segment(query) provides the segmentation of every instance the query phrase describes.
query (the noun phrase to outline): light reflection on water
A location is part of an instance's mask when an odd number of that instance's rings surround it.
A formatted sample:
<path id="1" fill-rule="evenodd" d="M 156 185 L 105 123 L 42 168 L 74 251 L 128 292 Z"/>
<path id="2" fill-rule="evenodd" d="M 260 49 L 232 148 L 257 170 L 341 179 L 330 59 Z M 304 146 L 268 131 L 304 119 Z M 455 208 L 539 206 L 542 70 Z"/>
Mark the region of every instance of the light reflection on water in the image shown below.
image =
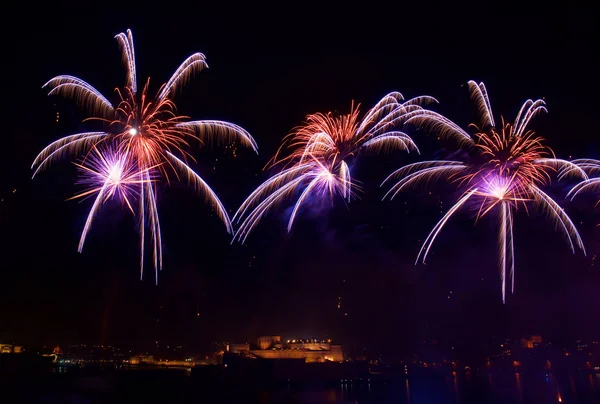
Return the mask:
<path id="1" fill-rule="evenodd" d="M 521 376 L 519 372 L 515 372 L 516 387 L 518 395 L 519 403 L 523 403 L 523 392 L 521 384 Z"/>
<path id="2" fill-rule="evenodd" d="M 458 384 L 457 375 L 455 371 L 453 371 L 452 374 L 453 380 L 453 384 L 456 400 L 457 404 L 458 403 L 460 402 Z"/>
<path id="3" fill-rule="evenodd" d="M 354 383 L 347 381 L 331 386 L 302 387 L 289 383 L 274 389 L 258 388 L 252 391 L 241 390 L 234 386 L 222 386 L 209 393 L 209 386 L 200 387 L 200 381 L 188 376 L 183 372 L 177 377 L 156 377 L 152 375 L 137 377 L 135 383 L 110 380 L 103 384 L 97 380 L 93 383 L 83 378 L 70 386 L 85 399 L 95 393 L 80 386 L 104 387 L 103 394 L 111 399 L 107 402 L 115 402 L 122 398 L 123 388 L 130 394 L 140 394 L 140 402 L 174 402 L 170 395 L 174 391 L 179 391 L 178 402 L 197 402 L 200 397 L 208 402 L 323 403 L 395 403 L 404 404 L 437 403 L 443 404 L 518 403 L 524 404 L 533 403 L 600 403 L 600 391 L 596 388 L 600 374 L 575 373 L 571 374 L 557 374 L 541 372 L 470 372 L 459 372 L 431 377 L 411 376 L 388 382 Z M 54 374 L 61 379 L 68 377 L 68 369 L 57 367 Z M 119 372 L 125 378 L 134 372 Z M 111 389 L 111 383 L 121 387 Z"/>
<path id="4" fill-rule="evenodd" d="M 600 395 L 596 390 L 594 376 L 583 373 L 568 375 L 557 375 L 540 372 L 523 372 L 489 373 L 472 372 L 468 375 L 462 374 L 450 375 L 436 379 L 412 377 L 393 383 L 373 384 L 368 388 L 357 385 L 341 394 L 327 393 L 327 400 L 320 402 L 365 403 L 389 402 L 410 404 L 423 403 L 471 404 L 478 403 L 519 403 L 523 404 L 534 403 L 600 403 Z"/>

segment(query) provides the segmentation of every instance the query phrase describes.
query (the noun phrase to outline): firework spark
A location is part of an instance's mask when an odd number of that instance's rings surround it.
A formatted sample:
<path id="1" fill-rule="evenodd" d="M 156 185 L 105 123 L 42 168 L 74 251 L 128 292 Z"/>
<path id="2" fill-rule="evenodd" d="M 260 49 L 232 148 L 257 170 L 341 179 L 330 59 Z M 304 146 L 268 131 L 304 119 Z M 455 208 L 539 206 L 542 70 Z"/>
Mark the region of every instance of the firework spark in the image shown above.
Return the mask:
<path id="1" fill-rule="evenodd" d="M 595 177 L 589 178 L 592 176 L 598 175 L 600 172 L 600 160 L 590 159 L 579 159 L 571 161 L 584 171 L 589 176 L 583 179 L 584 180 L 577 184 L 568 192 L 567 196 L 572 200 L 579 194 L 582 192 L 596 190 L 600 185 L 600 177 Z"/>
<path id="2" fill-rule="evenodd" d="M 200 176 L 188 165 L 188 161 L 193 159 L 188 151 L 192 141 L 206 142 L 215 139 L 231 142 L 236 141 L 257 151 L 257 146 L 253 138 L 243 128 L 228 122 L 212 120 L 200 121 L 187 121 L 188 117 L 178 115 L 172 98 L 175 93 L 195 73 L 207 67 L 203 53 L 196 53 L 187 58 L 174 73 L 168 82 L 161 86 L 156 97 L 149 96 L 149 78 L 139 92 L 132 32 L 128 30 L 115 36 L 122 50 L 123 60 L 127 71 L 126 84 L 123 89 L 116 89 L 119 100 L 116 106 L 93 87 L 79 78 L 64 75 L 55 77 L 43 86 L 50 89 L 49 93 L 70 96 L 84 107 L 90 109 L 94 115 L 86 120 L 97 120 L 105 127 L 105 131 L 87 132 L 67 136 L 48 145 L 35 159 L 32 165 L 35 169 L 34 176 L 60 158 L 86 153 L 92 148 L 109 141 L 116 146 L 113 152 L 117 162 L 126 157 L 128 162 L 121 162 L 129 169 L 132 164 L 136 169 L 129 173 L 135 177 L 137 182 L 127 184 L 127 188 L 134 184 L 137 189 L 135 198 L 124 192 L 122 187 L 108 186 L 104 191 L 101 187 L 84 229 L 79 248 L 81 250 L 93 216 L 101 203 L 108 196 L 110 187 L 113 194 L 118 192 L 131 210 L 139 216 L 140 240 L 140 271 L 143 276 L 144 262 L 145 228 L 149 227 L 153 246 L 153 264 L 156 274 L 162 267 L 162 246 L 160 225 L 156 200 L 156 180 L 161 177 L 169 183 L 174 176 L 176 180 L 185 179 L 206 196 L 207 201 L 214 207 L 229 232 L 233 230 L 228 215 L 217 196 Z M 107 173 L 97 169 L 105 166 L 96 166 L 95 173 Z M 137 199 L 137 208 L 133 209 L 133 199 Z"/>
<path id="3" fill-rule="evenodd" d="M 485 85 L 469 81 L 469 89 L 481 115 L 481 128 L 473 125 L 476 130 L 474 138 L 450 120 L 435 112 L 423 109 L 410 112 L 405 123 L 414 123 L 430 129 L 438 133 L 440 137 L 451 137 L 458 140 L 468 154 L 465 161 L 450 161 L 442 160 L 414 163 L 398 169 L 385 179 L 382 185 L 393 179 L 398 180 L 385 195 L 391 199 L 407 187 L 443 178 L 465 188 L 464 193 L 435 226 L 426 239 L 417 257 L 417 262 L 422 259 L 424 264 L 433 243 L 444 226 L 455 213 L 468 202 L 475 203 L 477 220 L 492 211 L 499 211 L 500 228 L 499 235 L 499 263 L 501 274 L 502 301 L 505 302 L 507 270 L 511 281 L 511 290 L 514 294 L 514 270 L 513 219 L 514 213 L 520 206 L 527 212 L 531 205 L 541 208 L 565 236 L 573 253 L 576 246 L 585 251 L 582 241 L 573 223 L 561 207 L 539 187 L 549 183 L 553 173 L 557 173 L 559 179 L 568 176 L 578 176 L 588 179 L 584 170 L 575 163 L 555 158 L 553 151 L 543 144 L 543 139 L 527 128 L 532 118 L 546 109 L 542 100 L 527 100 L 523 105 L 513 125 L 503 122 L 498 129 L 493 117 Z"/>
<path id="4" fill-rule="evenodd" d="M 308 115 L 304 124 L 296 128 L 284 139 L 280 148 L 267 165 L 268 169 L 277 166 L 282 167 L 280 172 L 274 175 L 257 188 L 244 202 L 236 213 L 233 219 L 234 223 L 241 223 L 233 239 L 244 242 L 250 233 L 269 210 L 286 199 L 298 195 L 289 218 L 287 230 L 290 231 L 300 209 L 309 198 L 332 203 L 336 195 L 349 202 L 357 187 L 352 178 L 348 162 L 362 149 L 372 148 L 377 150 L 398 149 L 407 151 L 418 150 L 415 144 L 409 136 L 395 129 L 408 113 L 420 110 L 423 103 L 435 101 L 432 97 L 424 96 L 405 101 L 400 93 L 394 92 L 383 97 L 360 121 L 358 107 L 352 104 L 350 114 L 340 115 L 317 113 Z M 280 157 L 284 150 L 289 152 L 286 157 Z"/>
<path id="5" fill-rule="evenodd" d="M 114 148 L 108 147 L 101 148 L 94 146 L 89 155 L 80 163 L 75 163 L 81 173 L 81 177 L 78 183 L 85 186 L 86 190 L 68 199 L 84 199 L 96 195 L 85 224 L 80 240 L 78 251 L 82 252 L 87 234 L 90 229 L 94 217 L 101 206 L 112 198 L 118 199 L 129 208 L 130 212 L 135 213 L 132 203 L 135 198 L 141 185 L 152 181 L 151 177 L 154 167 L 150 167 L 146 172 L 139 171 L 137 164 L 126 154 L 117 153 Z"/>

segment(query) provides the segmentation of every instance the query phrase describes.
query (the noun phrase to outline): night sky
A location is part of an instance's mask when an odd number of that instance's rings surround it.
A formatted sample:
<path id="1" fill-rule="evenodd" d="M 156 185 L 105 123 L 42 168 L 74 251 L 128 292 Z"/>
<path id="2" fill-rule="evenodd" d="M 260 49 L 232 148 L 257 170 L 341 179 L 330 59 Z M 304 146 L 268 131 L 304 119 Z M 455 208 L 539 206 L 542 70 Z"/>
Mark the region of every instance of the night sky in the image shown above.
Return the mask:
<path id="1" fill-rule="evenodd" d="M 418 159 L 448 156 L 450 146 L 423 132 L 410 132 L 422 151 L 421 157 L 400 152 L 380 155 L 361 154 L 351 163 L 354 175 L 366 191 L 348 205 L 338 200 L 333 208 L 303 211 L 291 235 L 285 232 L 290 206 L 282 206 L 261 223 L 245 245 L 232 245 L 223 225 L 199 196 L 183 185 L 161 186 L 159 201 L 164 247 L 164 267 L 156 286 L 150 265 L 142 282 L 139 278 L 136 219 L 118 204 L 105 205 L 89 235 L 83 254 L 77 254 L 77 242 L 91 202 L 64 201 L 77 192 L 75 167 L 66 159 L 32 180 L 31 161 L 44 146 L 62 136 L 84 130 L 86 113 L 68 99 L 47 96 L 41 85 L 59 73 L 80 77 L 114 100 L 113 89 L 124 85 L 125 73 L 115 35 L 129 28 L 133 30 L 139 82 L 149 76 L 156 90 L 191 52 L 204 52 L 210 68 L 196 75 L 175 99 L 180 113 L 196 119 L 222 119 L 244 126 L 259 143 L 259 156 L 240 148 L 235 157 L 223 146 L 194 149 L 198 171 L 212 186 L 232 215 L 246 196 L 268 176 L 262 169 L 285 135 L 310 112 L 348 111 L 352 100 L 361 103 L 363 112 L 392 90 L 410 97 L 426 94 L 441 100 L 434 108 L 464 127 L 477 118 L 466 89 L 468 79 L 486 82 L 494 113 L 512 120 L 526 98 L 545 98 L 550 112 L 535 120 L 532 128 L 545 137 L 559 157 L 600 157 L 600 136 L 598 132 L 599 10 L 566 4 L 510 7 L 456 6 L 452 1 L 445 7 L 366 3 L 360 6 L 286 5 L 279 8 L 202 4 L 157 7 L 112 5 L 106 2 L 84 7 L 77 4 L 55 3 L 45 9 L 26 4 L 3 7 L 1 80 L 3 133 L 0 151 L 0 340 L 31 345 L 80 342 L 148 346 L 157 340 L 206 348 L 213 341 L 240 341 L 266 334 L 325 336 L 383 351 L 396 341 L 407 346 L 422 338 L 474 341 L 492 336 L 518 336 L 537 333 L 553 338 L 599 336 L 600 263 L 593 258 L 600 252 L 600 220 L 593 193 L 568 204 L 562 199 L 570 183 L 554 184 L 550 189 L 578 225 L 589 253 L 572 255 L 565 241 L 540 214 L 520 212 L 515 216 L 516 292 L 502 306 L 496 257 L 497 224 L 492 215 L 476 224 L 466 211 L 452 220 L 435 244 L 428 265 L 413 265 L 421 242 L 457 195 L 455 189 L 442 184 L 405 193 L 393 201 L 380 201 L 385 191 L 378 186 L 391 170 Z"/>

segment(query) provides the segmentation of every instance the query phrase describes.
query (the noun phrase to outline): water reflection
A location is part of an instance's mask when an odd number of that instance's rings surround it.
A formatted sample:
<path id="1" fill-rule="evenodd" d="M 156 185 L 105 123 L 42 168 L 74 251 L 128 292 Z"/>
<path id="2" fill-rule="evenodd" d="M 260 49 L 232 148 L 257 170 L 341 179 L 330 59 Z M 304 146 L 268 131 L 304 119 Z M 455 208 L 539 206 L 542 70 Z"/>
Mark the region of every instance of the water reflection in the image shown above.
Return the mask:
<path id="1" fill-rule="evenodd" d="M 553 375 L 552 373 L 548 373 L 545 378 L 546 382 L 546 392 L 548 399 L 549 402 L 552 402 L 554 397 L 554 392 L 553 385 L 554 387 L 553 379 Z"/>
<path id="2" fill-rule="evenodd" d="M 515 375 L 516 384 L 519 401 L 521 403 L 523 403 L 523 392 L 521 382 L 521 374 L 518 372 L 516 372 Z"/>
<path id="3" fill-rule="evenodd" d="M 570 382 L 571 394 L 574 397 L 572 398 L 576 398 L 576 391 L 575 380 L 573 376 L 572 375 L 569 379 Z"/>
<path id="4" fill-rule="evenodd" d="M 455 394 L 455 398 L 456 398 L 455 402 L 458 404 L 459 402 L 459 396 L 457 379 L 457 375 L 455 371 L 452 372 L 454 390 Z"/>
<path id="5" fill-rule="evenodd" d="M 424 376 L 417 375 L 384 381 L 371 381 L 338 380 L 334 385 L 286 383 L 276 387 L 260 387 L 210 383 L 192 373 L 192 383 L 186 372 L 158 371 L 137 372 L 133 371 L 89 371 L 83 372 L 56 366 L 51 383 L 42 383 L 43 380 L 27 380 L 28 389 L 41 389 L 44 395 L 71 394 L 75 385 L 82 390 L 82 402 L 90 399 L 95 392 L 90 389 L 102 387 L 107 402 L 127 402 L 122 400 L 124 394 L 132 396 L 140 394 L 139 402 L 174 402 L 167 399 L 176 391 L 183 397 L 179 402 L 185 403 L 202 401 L 211 402 L 260 402 L 333 403 L 384 403 L 391 402 L 401 404 L 434 403 L 447 404 L 516 403 L 520 404 L 529 403 L 551 404 L 562 403 L 600 403 L 600 391 L 597 387 L 600 376 L 593 373 L 575 372 L 571 374 L 536 371 L 513 372 L 483 371 L 471 370 L 470 374 L 462 371 Z M 62 383 L 62 391 L 53 390 Z M 165 401 L 157 401 L 159 397 L 165 396 Z M 70 402 L 66 399 L 54 402 Z"/>

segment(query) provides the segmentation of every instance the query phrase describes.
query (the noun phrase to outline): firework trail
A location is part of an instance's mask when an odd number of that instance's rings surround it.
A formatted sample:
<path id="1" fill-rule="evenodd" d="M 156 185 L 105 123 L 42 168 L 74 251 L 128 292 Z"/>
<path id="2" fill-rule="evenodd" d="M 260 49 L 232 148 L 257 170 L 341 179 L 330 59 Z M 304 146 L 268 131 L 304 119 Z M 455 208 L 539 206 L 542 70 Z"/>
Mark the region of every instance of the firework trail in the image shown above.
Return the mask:
<path id="1" fill-rule="evenodd" d="M 592 176 L 597 176 L 600 172 L 600 160 L 590 159 L 579 159 L 571 161 L 584 171 L 585 171 L 588 177 L 583 179 L 580 183 L 577 184 L 568 192 L 567 197 L 573 200 L 576 196 L 582 192 L 596 190 L 600 184 L 600 177 L 596 177 L 590 178 Z M 596 205 L 597 206 L 600 202 L 597 202 Z"/>
<path id="2" fill-rule="evenodd" d="M 343 115 L 316 113 L 307 116 L 304 124 L 294 129 L 284 139 L 278 151 L 265 168 L 279 166 L 281 171 L 271 177 L 256 189 L 243 203 L 232 219 L 234 223 L 239 225 L 232 242 L 237 240 L 243 243 L 251 232 L 268 211 L 288 198 L 297 197 L 288 221 L 287 231 L 290 231 L 301 207 L 310 198 L 332 203 L 336 194 L 349 202 L 357 185 L 353 182 L 349 166 L 349 160 L 356 156 L 361 149 L 398 149 L 407 151 L 418 150 L 415 144 L 409 136 L 402 132 L 394 130 L 404 119 L 407 114 L 422 109 L 421 105 L 428 102 L 437 102 L 432 97 L 422 96 L 405 101 L 401 93 L 393 92 L 384 97 L 359 120 L 359 107 L 352 104 L 349 114 Z M 286 157 L 280 157 L 284 151 L 288 151 Z"/>
<path id="3" fill-rule="evenodd" d="M 99 207 L 108 197 L 117 194 L 139 218 L 140 244 L 140 272 L 143 277 L 144 264 L 145 228 L 149 228 L 153 251 L 153 263 L 156 279 L 158 270 L 162 268 L 162 246 L 160 224 L 156 200 L 157 192 L 156 181 L 160 178 L 170 182 L 173 176 L 176 180 L 184 179 L 206 197 L 208 203 L 214 207 L 229 232 L 233 231 L 229 217 L 217 196 L 200 176 L 188 165 L 188 161 L 193 159 L 188 151 L 193 140 L 202 143 L 213 140 L 237 141 L 257 151 L 257 146 L 253 138 L 243 128 L 228 122 L 212 120 L 198 121 L 189 121 L 187 117 L 178 115 L 172 98 L 193 74 L 207 67 L 203 53 L 195 53 L 186 59 L 167 82 L 161 86 L 156 97 L 149 96 L 149 78 L 140 91 L 138 87 L 132 31 L 128 30 L 115 36 L 120 46 L 127 73 L 125 88 L 115 90 L 118 96 L 118 102 L 115 106 L 95 88 L 79 78 L 64 75 L 53 78 L 42 87 L 50 89 L 49 94 L 70 96 L 94 114 L 88 120 L 98 121 L 105 127 L 104 131 L 78 133 L 56 140 L 41 151 L 32 164 L 35 169 L 34 176 L 57 160 L 66 156 L 85 155 L 94 149 L 95 161 L 80 164 L 80 168 L 87 170 L 92 188 L 89 193 L 98 193 L 82 234 L 79 248 L 81 252 L 93 218 Z M 125 179 L 116 185 L 106 169 L 118 167 Z M 104 149 L 100 150 L 95 147 L 109 142 L 113 146 L 103 157 Z"/>
<path id="4" fill-rule="evenodd" d="M 561 207 L 539 187 L 550 182 L 551 174 L 556 173 L 559 179 L 569 176 L 579 176 L 587 180 L 587 173 L 575 163 L 555 158 L 553 151 L 543 144 L 543 139 L 527 128 L 532 118 L 546 109 L 542 100 L 527 100 L 521 108 L 513 125 L 502 121 L 499 127 L 495 123 L 486 89 L 483 83 L 468 82 L 470 93 L 478 108 L 481 118 L 481 126 L 471 125 L 477 131 L 473 137 L 453 122 L 438 113 L 423 109 L 410 112 L 406 118 L 406 124 L 416 124 L 436 132 L 439 136 L 455 139 L 467 154 L 465 161 L 453 161 L 441 160 L 420 162 L 405 166 L 395 171 L 383 181 L 382 186 L 393 179 L 397 181 L 383 197 L 392 199 L 400 192 L 408 187 L 440 179 L 457 183 L 465 192 L 429 233 L 418 254 L 416 262 L 420 260 L 424 263 L 434 241 L 449 219 L 462 207 L 470 203 L 476 207 L 476 220 L 492 211 L 499 211 L 499 263 L 501 274 L 502 301 L 505 302 L 507 271 L 511 285 L 511 292 L 514 293 L 515 271 L 513 237 L 513 213 L 521 206 L 527 213 L 531 205 L 540 208 L 556 225 L 557 229 L 564 234 L 573 253 L 576 245 L 585 253 L 583 243 L 573 223 Z"/>

